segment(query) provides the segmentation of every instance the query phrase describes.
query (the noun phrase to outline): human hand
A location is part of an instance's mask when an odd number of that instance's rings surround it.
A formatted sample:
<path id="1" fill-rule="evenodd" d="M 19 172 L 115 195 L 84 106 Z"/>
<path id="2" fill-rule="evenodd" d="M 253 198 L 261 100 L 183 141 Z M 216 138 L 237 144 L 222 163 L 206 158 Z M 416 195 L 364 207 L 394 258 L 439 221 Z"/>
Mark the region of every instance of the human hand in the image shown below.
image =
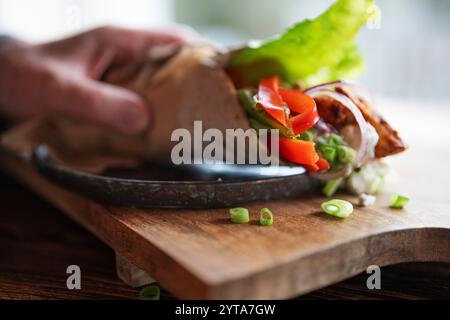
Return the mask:
<path id="1" fill-rule="evenodd" d="M 0 47 L 0 115 L 9 120 L 18 121 L 41 115 L 58 114 L 111 127 L 125 134 L 137 134 L 148 126 L 151 117 L 150 108 L 142 98 L 135 93 L 128 90 L 98 81 L 110 66 L 142 57 L 150 47 L 157 45 L 181 43 L 194 35 L 185 30 L 168 32 L 139 31 L 110 27 L 103 27 L 63 40 L 41 45 L 31 45 L 19 42 L 13 42 Z"/>

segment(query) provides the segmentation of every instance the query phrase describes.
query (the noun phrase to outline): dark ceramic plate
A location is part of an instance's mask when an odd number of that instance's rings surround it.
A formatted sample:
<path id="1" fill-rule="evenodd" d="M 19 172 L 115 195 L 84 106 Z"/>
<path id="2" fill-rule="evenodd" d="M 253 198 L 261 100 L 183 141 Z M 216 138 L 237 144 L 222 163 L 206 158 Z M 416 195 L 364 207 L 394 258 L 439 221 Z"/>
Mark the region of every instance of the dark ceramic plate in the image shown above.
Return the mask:
<path id="1" fill-rule="evenodd" d="M 82 172 L 66 167 L 52 159 L 46 146 L 39 146 L 33 154 L 33 161 L 39 172 L 58 185 L 97 201 L 107 204 L 135 207 L 168 208 L 208 208 L 229 207 L 256 201 L 268 201 L 308 194 L 317 188 L 317 183 L 308 177 L 303 168 L 299 167 L 278 167 L 223 165 L 160 166 L 148 165 L 133 170 L 119 169 L 109 170 L 100 175 L 95 175 Z"/>

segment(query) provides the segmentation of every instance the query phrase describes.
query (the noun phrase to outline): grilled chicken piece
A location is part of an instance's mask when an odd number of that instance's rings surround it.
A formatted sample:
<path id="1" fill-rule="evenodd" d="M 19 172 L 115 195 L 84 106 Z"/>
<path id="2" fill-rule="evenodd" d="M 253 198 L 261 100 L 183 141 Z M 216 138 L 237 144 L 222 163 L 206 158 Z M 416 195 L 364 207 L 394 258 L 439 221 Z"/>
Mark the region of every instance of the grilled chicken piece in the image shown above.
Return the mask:
<path id="1" fill-rule="evenodd" d="M 347 85 L 341 85 L 335 89 L 336 91 L 349 97 L 359 108 L 366 121 L 374 127 L 380 137 L 375 149 L 375 158 L 381 158 L 400 153 L 408 149 L 400 137 L 398 132 L 390 126 L 388 122 L 374 109 L 368 101 L 356 93 L 352 87 Z M 348 125 L 355 125 L 356 121 L 353 115 L 343 106 L 338 102 L 328 97 L 324 96 L 315 99 L 318 107 L 319 114 L 326 122 L 331 124 L 338 130 Z"/>

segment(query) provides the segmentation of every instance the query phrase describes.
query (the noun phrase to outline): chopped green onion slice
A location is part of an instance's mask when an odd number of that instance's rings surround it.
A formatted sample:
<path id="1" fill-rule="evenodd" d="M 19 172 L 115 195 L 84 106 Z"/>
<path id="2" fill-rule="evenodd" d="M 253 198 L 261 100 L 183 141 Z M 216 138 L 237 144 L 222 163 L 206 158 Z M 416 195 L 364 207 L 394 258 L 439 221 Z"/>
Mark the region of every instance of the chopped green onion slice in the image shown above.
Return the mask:
<path id="1" fill-rule="evenodd" d="M 338 146 L 339 145 L 344 145 L 345 143 L 342 137 L 336 134 L 331 134 L 329 138 L 328 139 L 328 143 L 331 144 Z"/>
<path id="2" fill-rule="evenodd" d="M 308 131 L 303 132 L 300 136 L 300 140 L 307 141 L 312 141 L 314 140 L 314 136 L 312 132 Z"/>
<path id="3" fill-rule="evenodd" d="M 158 286 L 154 285 L 150 285 L 150 286 L 145 287 L 141 290 L 139 294 L 139 298 L 142 300 L 160 300 L 160 289 Z"/>
<path id="4" fill-rule="evenodd" d="M 321 150 L 321 152 L 322 154 L 325 159 L 326 160 L 331 164 L 335 161 L 336 157 L 336 149 L 333 147 L 326 147 Z"/>
<path id="5" fill-rule="evenodd" d="M 398 194 L 399 193 L 394 193 L 392 196 L 390 204 L 390 207 L 393 209 L 403 209 L 405 206 L 410 200 L 410 198 L 404 195 Z"/>
<path id="6" fill-rule="evenodd" d="M 335 199 L 330 201 L 329 201 L 322 204 L 322 210 L 326 213 L 333 216 L 340 218 L 346 218 L 350 216 L 353 212 L 353 206 L 350 202 L 343 200 Z"/>
<path id="7" fill-rule="evenodd" d="M 249 213 L 248 209 L 244 208 L 232 208 L 234 209 L 230 209 L 231 222 L 235 224 L 245 224 L 249 223 L 250 220 Z"/>
<path id="8" fill-rule="evenodd" d="M 263 208 L 262 210 L 261 208 L 259 220 L 261 225 L 266 226 L 272 226 L 274 221 L 272 212 L 267 208 Z"/>
<path id="9" fill-rule="evenodd" d="M 357 156 L 355 151 L 351 148 L 346 146 L 338 146 L 337 149 L 337 155 L 339 162 L 343 163 L 344 164 L 349 164 L 353 163 L 356 159 Z"/>
<path id="10" fill-rule="evenodd" d="M 331 164 L 335 161 L 336 157 L 336 148 L 334 145 L 328 144 L 322 141 L 318 141 L 316 145 L 318 150 L 324 159 Z"/>
<path id="11" fill-rule="evenodd" d="M 336 192 L 342 183 L 344 179 L 342 178 L 340 178 L 340 179 L 328 181 L 322 190 L 324 195 L 328 197 L 332 197 Z"/>

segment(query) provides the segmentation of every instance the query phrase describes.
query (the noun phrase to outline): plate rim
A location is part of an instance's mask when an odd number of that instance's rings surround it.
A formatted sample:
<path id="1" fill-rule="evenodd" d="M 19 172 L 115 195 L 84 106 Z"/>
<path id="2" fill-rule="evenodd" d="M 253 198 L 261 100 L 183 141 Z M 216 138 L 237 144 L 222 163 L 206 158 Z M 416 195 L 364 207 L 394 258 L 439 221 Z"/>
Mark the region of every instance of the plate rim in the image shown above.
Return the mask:
<path id="1" fill-rule="evenodd" d="M 50 154 L 49 149 L 45 144 L 41 144 L 34 149 L 32 153 L 32 161 L 39 171 L 47 171 L 48 169 L 56 173 L 56 171 L 73 176 L 84 177 L 89 179 L 107 181 L 124 184 L 136 184 L 157 185 L 213 185 L 217 184 L 224 185 L 230 185 L 241 184 L 246 182 L 250 182 L 253 184 L 282 182 L 285 178 L 291 178 L 306 177 L 312 179 L 307 173 L 306 171 L 300 174 L 287 175 L 278 177 L 270 177 L 262 179 L 246 179 L 220 180 L 182 180 L 178 181 L 174 180 L 147 180 L 127 178 L 110 177 L 99 174 L 95 174 L 71 168 L 57 162 Z"/>

